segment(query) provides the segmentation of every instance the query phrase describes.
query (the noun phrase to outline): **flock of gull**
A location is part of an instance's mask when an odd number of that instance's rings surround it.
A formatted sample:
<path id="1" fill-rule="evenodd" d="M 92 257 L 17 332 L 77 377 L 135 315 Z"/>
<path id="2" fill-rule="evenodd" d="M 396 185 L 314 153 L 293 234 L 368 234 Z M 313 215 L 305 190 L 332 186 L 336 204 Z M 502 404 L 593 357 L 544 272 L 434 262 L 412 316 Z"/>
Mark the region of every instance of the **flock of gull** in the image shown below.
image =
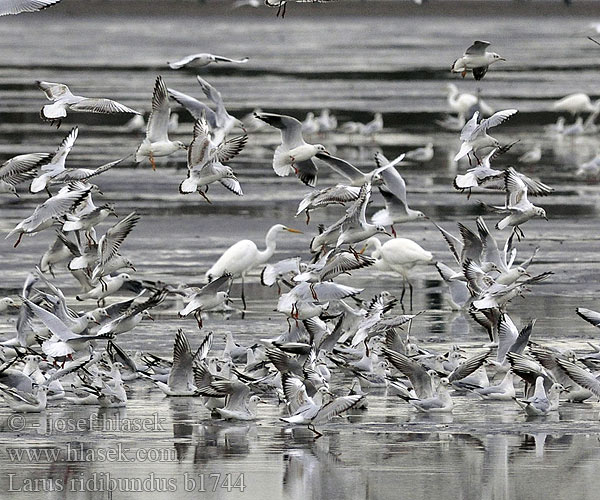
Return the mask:
<path id="1" fill-rule="evenodd" d="M 528 220 L 548 217 L 530 198 L 550 196 L 553 188 L 501 162 L 503 156 L 515 143 L 503 144 L 490 134 L 517 113 L 516 108 L 495 111 L 478 96 L 459 92 L 455 84 L 448 85 L 448 101 L 455 114 L 438 123 L 446 129 L 460 131 L 461 145 L 453 160 L 470 166 L 454 179 L 454 188 L 468 195 L 490 189 L 502 194 L 504 202 L 498 205 L 479 204 L 491 217 L 444 228 L 410 205 L 406 184 L 400 172 L 404 161 L 427 162 L 433 157 L 433 143 L 390 159 L 377 152 L 371 170 L 363 171 L 307 138 L 338 128 L 344 133 L 371 136 L 384 129 L 382 116 L 378 112 L 370 123 L 348 122 L 339 127 L 330 111 L 300 119 L 259 110 L 241 120 L 228 113 L 220 92 L 197 74 L 202 100 L 167 87 L 161 75 L 156 78 L 144 138 L 132 154 L 93 169 L 70 167 L 68 157 L 78 138 L 78 127 L 72 128 L 54 152 L 23 154 L 5 161 L 0 168 L 0 194 L 22 196 L 16 188 L 27 183 L 29 193 L 49 196 L 6 235 L 24 246 L 23 236 L 52 235 L 52 243 L 27 278 L 19 296 L 0 299 L 0 315 L 16 313 L 15 336 L 1 343 L 0 391 L 6 405 L 16 412 L 41 412 L 66 400 L 70 405 L 127 406 L 127 383 L 148 384 L 170 397 L 195 397 L 214 417 L 227 420 L 260 420 L 259 402 L 281 406 L 281 421 L 294 426 L 305 425 L 319 437 L 317 428 L 350 409 L 367 409 L 369 391 L 385 390 L 388 396 L 421 412 L 452 412 L 455 398 L 496 400 L 518 405 L 529 417 L 555 413 L 561 401 L 580 402 L 600 396 L 600 381 L 596 375 L 600 358 L 600 347 L 585 355 L 542 345 L 535 340 L 535 320 L 518 327 L 508 314 L 511 301 L 553 275 L 550 271 L 531 275 L 538 249 L 524 260 L 516 256 Z M 205 272 L 205 285 L 198 287 L 135 278 L 135 263 L 120 251 L 141 218 L 135 211 L 120 218 L 113 205 L 97 202 L 103 177 L 128 160 L 156 170 L 158 159 L 186 150 L 188 172 L 178 188 L 182 195 L 197 193 L 209 203 L 208 188 L 218 183 L 236 196 L 243 196 L 242 185 L 228 163 L 243 152 L 250 134 L 264 130 L 277 129 L 282 139 L 273 154 L 272 167 L 277 176 L 294 176 L 311 191 L 299 201 L 298 217 L 331 205 L 342 205 L 339 219 L 318 228 L 304 256 L 273 261 L 279 236 L 300 231 L 278 223 L 266 233 L 264 251 L 249 239 L 236 242 Z M 413 312 L 413 268 L 433 264 L 447 286 L 451 308 L 465 311 L 488 333 L 489 343 L 469 355 L 459 346 L 438 350 L 422 347 L 410 333 L 421 312 Z M 284 318 L 279 336 L 243 346 L 229 332 L 223 351 L 213 348 L 213 332 L 204 333 L 205 312 L 230 310 L 232 283 L 240 279 L 243 310 L 247 307 L 244 283 L 253 272 L 259 272 L 262 286 L 278 288 L 277 310 Z M 166 301 L 175 301 L 180 318 L 193 316 L 201 333 L 199 342 L 171 324 L 173 351 L 171 359 L 148 352 L 128 352 L 122 340 Z M 41 107 L 40 118 L 58 126 L 68 113 L 131 114 L 139 127 L 141 113 L 112 99 L 74 95 L 66 84 L 40 81 L 37 85 L 51 103 Z M 432 253 L 414 241 L 396 235 L 400 225 L 426 219 L 436 226 L 448 247 L 452 263 L 435 262 Z M 368 273 L 373 269 L 402 278 L 402 290 L 398 297 L 387 291 L 361 298 L 362 289 L 335 282 L 353 272 Z M 488 49 L 490 42 L 476 41 L 452 64 L 451 72 L 483 79 L 490 65 L 505 59 Z M 557 110 L 570 112 L 579 121 L 588 112 L 587 126 L 592 128 L 600 107 L 583 94 L 573 94 L 556 103 Z M 170 140 L 172 102 L 176 102 L 195 119 L 190 143 Z M 171 69 L 200 68 L 212 63 L 247 64 L 248 58 L 237 60 L 211 54 L 194 54 L 169 64 Z M 81 288 L 75 297 L 67 297 L 54 281 L 56 272 L 69 273 Z M 326 168 L 339 177 L 339 184 L 317 189 L 319 170 Z M 600 328 L 600 313 L 580 308 L 576 314 Z M 385 207 L 368 217 L 369 203 L 378 192 Z M 522 156 L 522 163 L 539 161 L 541 153 L 535 149 Z"/>

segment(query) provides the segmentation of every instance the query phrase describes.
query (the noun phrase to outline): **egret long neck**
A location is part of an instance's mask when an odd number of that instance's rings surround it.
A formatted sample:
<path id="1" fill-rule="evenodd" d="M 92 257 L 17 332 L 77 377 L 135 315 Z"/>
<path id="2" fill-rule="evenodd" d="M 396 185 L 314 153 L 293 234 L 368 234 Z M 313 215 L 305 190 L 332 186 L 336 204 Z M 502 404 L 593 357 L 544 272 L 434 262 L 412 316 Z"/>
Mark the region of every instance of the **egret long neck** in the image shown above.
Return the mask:
<path id="1" fill-rule="evenodd" d="M 258 254 L 259 255 L 257 264 L 262 264 L 269 260 L 273 255 L 276 249 L 276 242 L 277 228 L 274 227 L 269 230 L 265 238 L 265 242 L 266 248 L 264 251 L 259 251 Z"/>

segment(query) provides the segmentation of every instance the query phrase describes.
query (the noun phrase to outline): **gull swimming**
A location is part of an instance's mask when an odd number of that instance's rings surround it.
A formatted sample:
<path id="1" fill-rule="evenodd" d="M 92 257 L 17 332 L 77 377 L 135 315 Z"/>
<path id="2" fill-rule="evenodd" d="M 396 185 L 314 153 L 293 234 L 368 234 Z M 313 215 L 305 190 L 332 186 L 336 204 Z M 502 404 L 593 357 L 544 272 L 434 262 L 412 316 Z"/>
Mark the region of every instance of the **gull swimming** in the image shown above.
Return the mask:
<path id="1" fill-rule="evenodd" d="M 171 69 L 192 68 L 199 68 L 204 67 L 212 63 L 217 63 L 221 62 L 239 64 L 243 64 L 248 62 L 249 58 L 247 57 L 237 60 L 221 56 L 208 53 L 199 53 L 186 56 L 179 60 L 172 62 L 167 62 L 167 63 Z"/>
<path id="2" fill-rule="evenodd" d="M 463 56 L 454 61 L 451 70 L 454 73 L 461 73 L 463 79 L 468 71 L 472 71 L 475 80 L 481 80 L 487 72 L 490 65 L 496 62 L 507 60 L 496 53 L 487 51 L 491 42 L 483 41 L 475 41 L 465 52 Z"/>
<path id="3" fill-rule="evenodd" d="M 59 128 L 63 118 L 67 117 L 67 111 L 109 114 L 127 113 L 132 114 L 138 114 L 140 113 L 128 107 L 113 100 L 102 98 L 89 98 L 72 94 L 67 85 L 59 83 L 40 81 L 36 81 L 38 86 L 52 103 L 42 107 L 40 115 L 43 120 L 48 121 L 53 125 L 56 121 Z"/>

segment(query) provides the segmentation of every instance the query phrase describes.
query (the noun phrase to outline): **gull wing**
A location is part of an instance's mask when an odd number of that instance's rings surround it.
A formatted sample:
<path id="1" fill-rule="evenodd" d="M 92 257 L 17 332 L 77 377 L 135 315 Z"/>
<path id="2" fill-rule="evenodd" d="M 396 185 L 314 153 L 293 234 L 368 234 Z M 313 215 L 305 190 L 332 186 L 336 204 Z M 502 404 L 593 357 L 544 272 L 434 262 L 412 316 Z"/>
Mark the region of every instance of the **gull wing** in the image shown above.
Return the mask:
<path id="1" fill-rule="evenodd" d="M 98 244 L 98 258 L 100 267 L 104 265 L 117 254 L 120 247 L 124 240 L 139 220 L 140 216 L 134 211 L 110 228 L 100 240 Z"/>
<path id="2" fill-rule="evenodd" d="M 24 303 L 26 303 L 36 317 L 42 321 L 47 328 L 63 342 L 81 337 L 73 333 L 58 317 L 42 308 L 28 299 L 24 298 Z"/>
<path id="3" fill-rule="evenodd" d="M 31 228 L 37 227 L 44 222 L 53 217 L 57 217 L 63 215 L 73 207 L 82 202 L 87 196 L 89 190 L 84 191 L 70 191 L 53 196 L 37 207 L 29 218 L 27 226 Z"/>
<path id="4" fill-rule="evenodd" d="M 95 113 L 106 114 L 126 113 L 139 115 L 140 113 L 116 101 L 105 98 L 82 98 L 79 102 L 69 105 L 69 109 L 75 111 Z"/>
<path id="5" fill-rule="evenodd" d="M 363 399 L 364 395 L 352 395 L 346 396 L 339 397 L 321 407 L 311 421 L 315 424 L 326 422 L 330 420 L 334 417 L 355 406 L 359 401 Z"/>
<path id="6" fill-rule="evenodd" d="M 181 388 L 187 388 L 189 384 L 193 379 L 192 365 L 193 359 L 189 343 L 184 331 L 180 328 L 177 332 L 175 338 L 173 350 L 173 364 L 168 379 L 168 384 L 171 389 Z"/>
<path id="7" fill-rule="evenodd" d="M 589 372 L 583 369 L 571 362 L 563 359 L 557 358 L 556 361 L 560 367 L 564 369 L 572 380 L 579 385 L 589 390 L 598 397 L 600 397 L 600 382 Z"/>
<path id="8" fill-rule="evenodd" d="M 218 180 L 224 187 L 238 196 L 243 196 L 243 192 L 241 186 L 239 182 L 236 178 L 222 178 Z"/>
<path id="9" fill-rule="evenodd" d="M 506 255 L 502 256 L 498 248 L 496 240 L 491 235 L 483 218 L 479 216 L 476 221 L 480 241 L 482 245 L 483 257 L 484 261 L 493 263 L 502 271 L 508 271 L 509 269 L 505 260 Z"/>
<path id="10" fill-rule="evenodd" d="M 465 54 L 466 55 L 483 55 L 486 51 L 487 48 L 490 44 L 490 42 L 484 41 L 475 41 L 471 46 L 466 49 Z"/>
<path id="11" fill-rule="evenodd" d="M 48 153 L 32 153 L 30 154 L 18 155 L 4 162 L 0 167 L 0 180 L 12 185 L 15 186 L 22 182 L 32 179 L 36 176 L 36 169 L 51 157 Z"/>
<path id="12" fill-rule="evenodd" d="M 408 377 L 416 393 L 419 398 L 427 398 L 433 396 L 431 378 L 424 367 L 419 363 L 413 360 L 401 353 L 384 347 L 383 352 L 385 356 L 392 364 L 398 370 Z"/>
<path id="13" fill-rule="evenodd" d="M 271 126 L 277 128 L 281 131 L 283 145 L 290 150 L 302 145 L 306 144 L 302 136 L 302 126 L 301 122 L 291 116 L 268 113 L 256 113 L 255 117 L 265 122 Z"/>
<path id="14" fill-rule="evenodd" d="M 2 0 L 0 3 L 0 16 L 19 14 L 25 12 L 36 12 L 47 8 L 61 1 L 62 0 Z"/>
<path id="15" fill-rule="evenodd" d="M 464 362 L 465 363 L 460 364 L 455 370 L 454 369 L 448 377 L 450 383 L 461 380 L 466 377 L 470 375 L 482 366 L 493 350 L 489 349 L 487 351 L 477 354 L 469 358 Z"/>
<path id="16" fill-rule="evenodd" d="M 332 156 L 326 153 L 318 153 L 315 157 L 324 162 L 337 173 L 353 182 L 363 183 L 362 182 L 366 176 L 360 170 L 343 159 Z"/>
<path id="17" fill-rule="evenodd" d="M 490 117 L 481 121 L 477 128 L 476 133 L 480 132 L 484 132 L 506 121 L 512 116 L 519 111 L 515 109 L 508 109 L 506 110 L 502 110 L 495 113 Z"/>
<path id="18" fill-rule="evenodd" d="M 151 142 L 155 142 L 168 141 L 168 128 L 170 113 L 170 109 L 167 88 L 160 74 L 156 80 L 152 98 L 152 109 L 148 121 L 146 133 L 147 139 Z"/>
<path id="19" fill-rule="evenodd" d="M 216 113 L 209 107 L 205 104 L 190 96 L 181 92 L 168 88 L 168 92 L 171 97 L 188 111 L 196 120 L 201 119 L 203 113 L 211 128 L 217 128 L 217 120 Z"/>
<path id="20" fill-rule="evenodd" d="M 49 163 L 41 167 L 41 170 L 46 171 L 51 171 L 64 169 L 64 165 L 66 158 L 70 152 L 78 136 L 78 127 L 74 127 L 63 140 L 57 149 Z"/>
<path id="21" fill-rule="evenodd" d="M 464 142 L 470 140 L 478 127 L 479 113 L 478 111 L 475 111 L 471 118 L 464 126 L 461 131 L 460 140 Z"/>
<path id="22" fill-rule="evenodd" d="M 501 364 L 505 359 L 507 354 L 516 341 L 519 335 L 518 331 L 512 320 L 508 314 L 505 313 L 500 315 L 498 322 L 498 340 L 497 361 Z"/>
<path id="23" fill-rule="evenodd" d="M 600 329 L 600 313 L 589 309 L 578 307 L 576 310 L 577 315 L 578 315 L 586 321 L 596 327 Z"/>
<path id="24" fill-rule="evenodd" d="M 49 100 L 54 102 L 60 99 L 69 98 L 74 97 L 67 85 L 57 83 L 41 81 L 37 81 L 38 88 L 44 92 L 46 96 Z"/>
<path id="25" fill-rule="evenodd" d="M 297 177 L 305 184 L 311 187 L 315 187 L 317 180 L 318 170 L 315 164 L 312 159 L 302 161 L 294 163 L 297 170 Z"/>

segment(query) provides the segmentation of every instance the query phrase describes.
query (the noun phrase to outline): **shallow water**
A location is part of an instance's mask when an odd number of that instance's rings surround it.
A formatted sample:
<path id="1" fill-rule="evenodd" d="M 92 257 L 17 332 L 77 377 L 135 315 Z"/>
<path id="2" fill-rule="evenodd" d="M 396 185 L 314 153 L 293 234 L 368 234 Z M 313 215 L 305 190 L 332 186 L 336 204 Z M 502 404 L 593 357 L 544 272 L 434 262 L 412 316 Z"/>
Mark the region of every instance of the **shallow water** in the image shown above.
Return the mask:
<path id="1" fill-rule="evenodd" d="M 455 232 L 455 220 L 472 221 L 479 212 L 475 199 L 500 203 L 500 195 L 481 193 L 468 199 L 452 190 L 458 134 L 441 131 L 432 121 L 448 111 L 443 86 L 451 80 L 464 91 L 477 91 L 495 108 L 517 107 L 521 112 L 497 132 L 500 141 L 522 139 L 506 157 L 510 163 L 535 142 L 543 145 L 543 162 L 523 169 L 557 188 L 554 196 L 535 202 L 546 208 L 551 222 L 531 221 L 524 228 L 527 238 L 518 245 L 520 260 L 540 246 L 533 272 L 554 271 L 554 276 L 511 304 L 510 313 L 517 326 L 535 317 L 534 341 L 586 350 L 595 330 L 574 315 L 575 306 L 598 308 L 598 183 L 573 176 L 578 164 L 594 156 L 599 144 L 597 135 L 561 140 L 544 134 L 541 126 L 557 119 L 550 111 L 553 100 L 571 92 L 587 92 L 597 98 L 598 48 L 579 35 L 588 18 L 385 18 L 259 19 L 230 16 L 205 19 L 171 17 L 63 17 L 52 11 L 0 21 L 0 159 L 30 151 L 52 151 L 75 123 L 80 127 L 79 139 L 68 160 L 71 165 L 96 166 L 133 152 L 142 135 L 124 132 L 122 118 L 70 115 L 58 132 L 36 117 L 45 100 L 34 84 L 35 79 L 64 82 L 82 94 L 109 96 L 147 112 L 155 76 L 162 73 L 169 86 L 198 97 L 200 93 L 192 74 L 165 69 L 164 62 L 197 50 L 252 58 L 244 68 L 213 67 L 202 74 L 220 90 L 234 115 L 241 116 L 255 107 L 300 115 L 329 106 L 341 120 L 369 120 L 373 111 L 383 111 L 387 129 L 373 140 L 337 134 L 318 138 L 329 148 L 360 167 L 368 167 L 376 147 L 391 156 L 432 140 L 436 155 L 430 164 L 402 166 L 411 204 Z M 5 408 L 0 409 L 0 488 L 7 498 L 111 499 L 115 499 L 164 498 L 169 490 L 179 498 L 341 498 L 480 499 L 595 498 L 600 476 L 598 404 L 564 404 L 557 415 L 528 421 L 511 403 L 480 403 L 471 397 L 458 397 L 452 416 L 423 416 L 381 390 L 370 393 L 368 411 L 354 411 L 324 427 L 326 435 L 317 441 L 307 429 L 285 427 L 275 400 L 267 399 L 255 424 L 231 424 L 213 420 L 197 400 L 165 398 L 143 382 L 134 382 L 129 407 L 121 412 L 53 403 L 45 414 L 17 417 Z M 305 188 L 293 179 L 275 177 L 269 163 L 277 134 L 252 134 L 246 151 L 233 164 L 246 194 L 240 199 L 218 187 L 211 189 L 212 206 L 195 196 L 181 197 L 176 188 L 185 175 L 185 154 L 160 161 L 156 173 L 147 166 L 118 168 L 97 179 L 106 201 L 115 202 L 120 216 L 136 209 L 143 217 L 123 248 L 134 259 L 140 278 L 197 284 L 220 253 L 239 238 L 259 240 L 276 221 L 305 230 L 278 243 L 277 258 L 304 254 L 318 223 L 335 221 L 341 214 L 339 207 L 313 213 L 310 226 L 292 216 Z M 450 311 L 437 273 L 432 266 L 416 273 L 414 311 L 425 311 L 414 324 L 412 334 L 427 347 L 460 343 L 476 349 L 487 341 L 485 332 L 462 314 Z M 246 345 L 288 329 L 284 318 L 273 312 L 277 294 L 254 279 L 247 286 L 250 311 L 243 320 L 239 314 L 209 314 L 204 328 L 215 332 L 215 350 L 220 351 L 226 330 Z M 156 314 L 157 322 L 145 322 L 119 339 L 124 346 L 169 356 L 176 327 L 184 327 L 194 348 L 201 341 L 194 320 L 176 320 L 177 305 L 168 301 Z M 2 270 L 0 296 L 17 294 L 26 276 L 53 239 L 49 232 L 25 240 L 14 250 L 10 241 L 1 242 Z M 492 68 L 481 84 L 451 76 L 447 68 L 470 40 L 484 36 L 509 62 Z M 416 241 L 448 263 L 450 256 L 436 229 L 427 221 L 402 226 L 399 233 Z M 384 289 L 399 295 L 402 283 L 399 278 L 363 270 L 338 281 L 365 288 L 365 298 Z M 0 234 L 8 231 L 44 198 L 27 195 L 19 199 L 1 195 Z M 76 295 L 75 282 L 60 268 L 55 279 L 69 297 Z M 192 119 L 182 111 L 177 137 L 189 142 Z M 319 185 L 338 183 L 336 175 L 321 168 Z M 11 318 L 2 317 L 0 332 L 8 337 L 14 328 Z M 43 451 L 49 455 L 16 457 L 14 449 Z M 149 427 L 140 432 L 127 428 L 150 417 Z M 336 380 L 335 389 L 342 392 L 350 380 Z M 382 205 L 376 196 L 371 211 Z"/>

